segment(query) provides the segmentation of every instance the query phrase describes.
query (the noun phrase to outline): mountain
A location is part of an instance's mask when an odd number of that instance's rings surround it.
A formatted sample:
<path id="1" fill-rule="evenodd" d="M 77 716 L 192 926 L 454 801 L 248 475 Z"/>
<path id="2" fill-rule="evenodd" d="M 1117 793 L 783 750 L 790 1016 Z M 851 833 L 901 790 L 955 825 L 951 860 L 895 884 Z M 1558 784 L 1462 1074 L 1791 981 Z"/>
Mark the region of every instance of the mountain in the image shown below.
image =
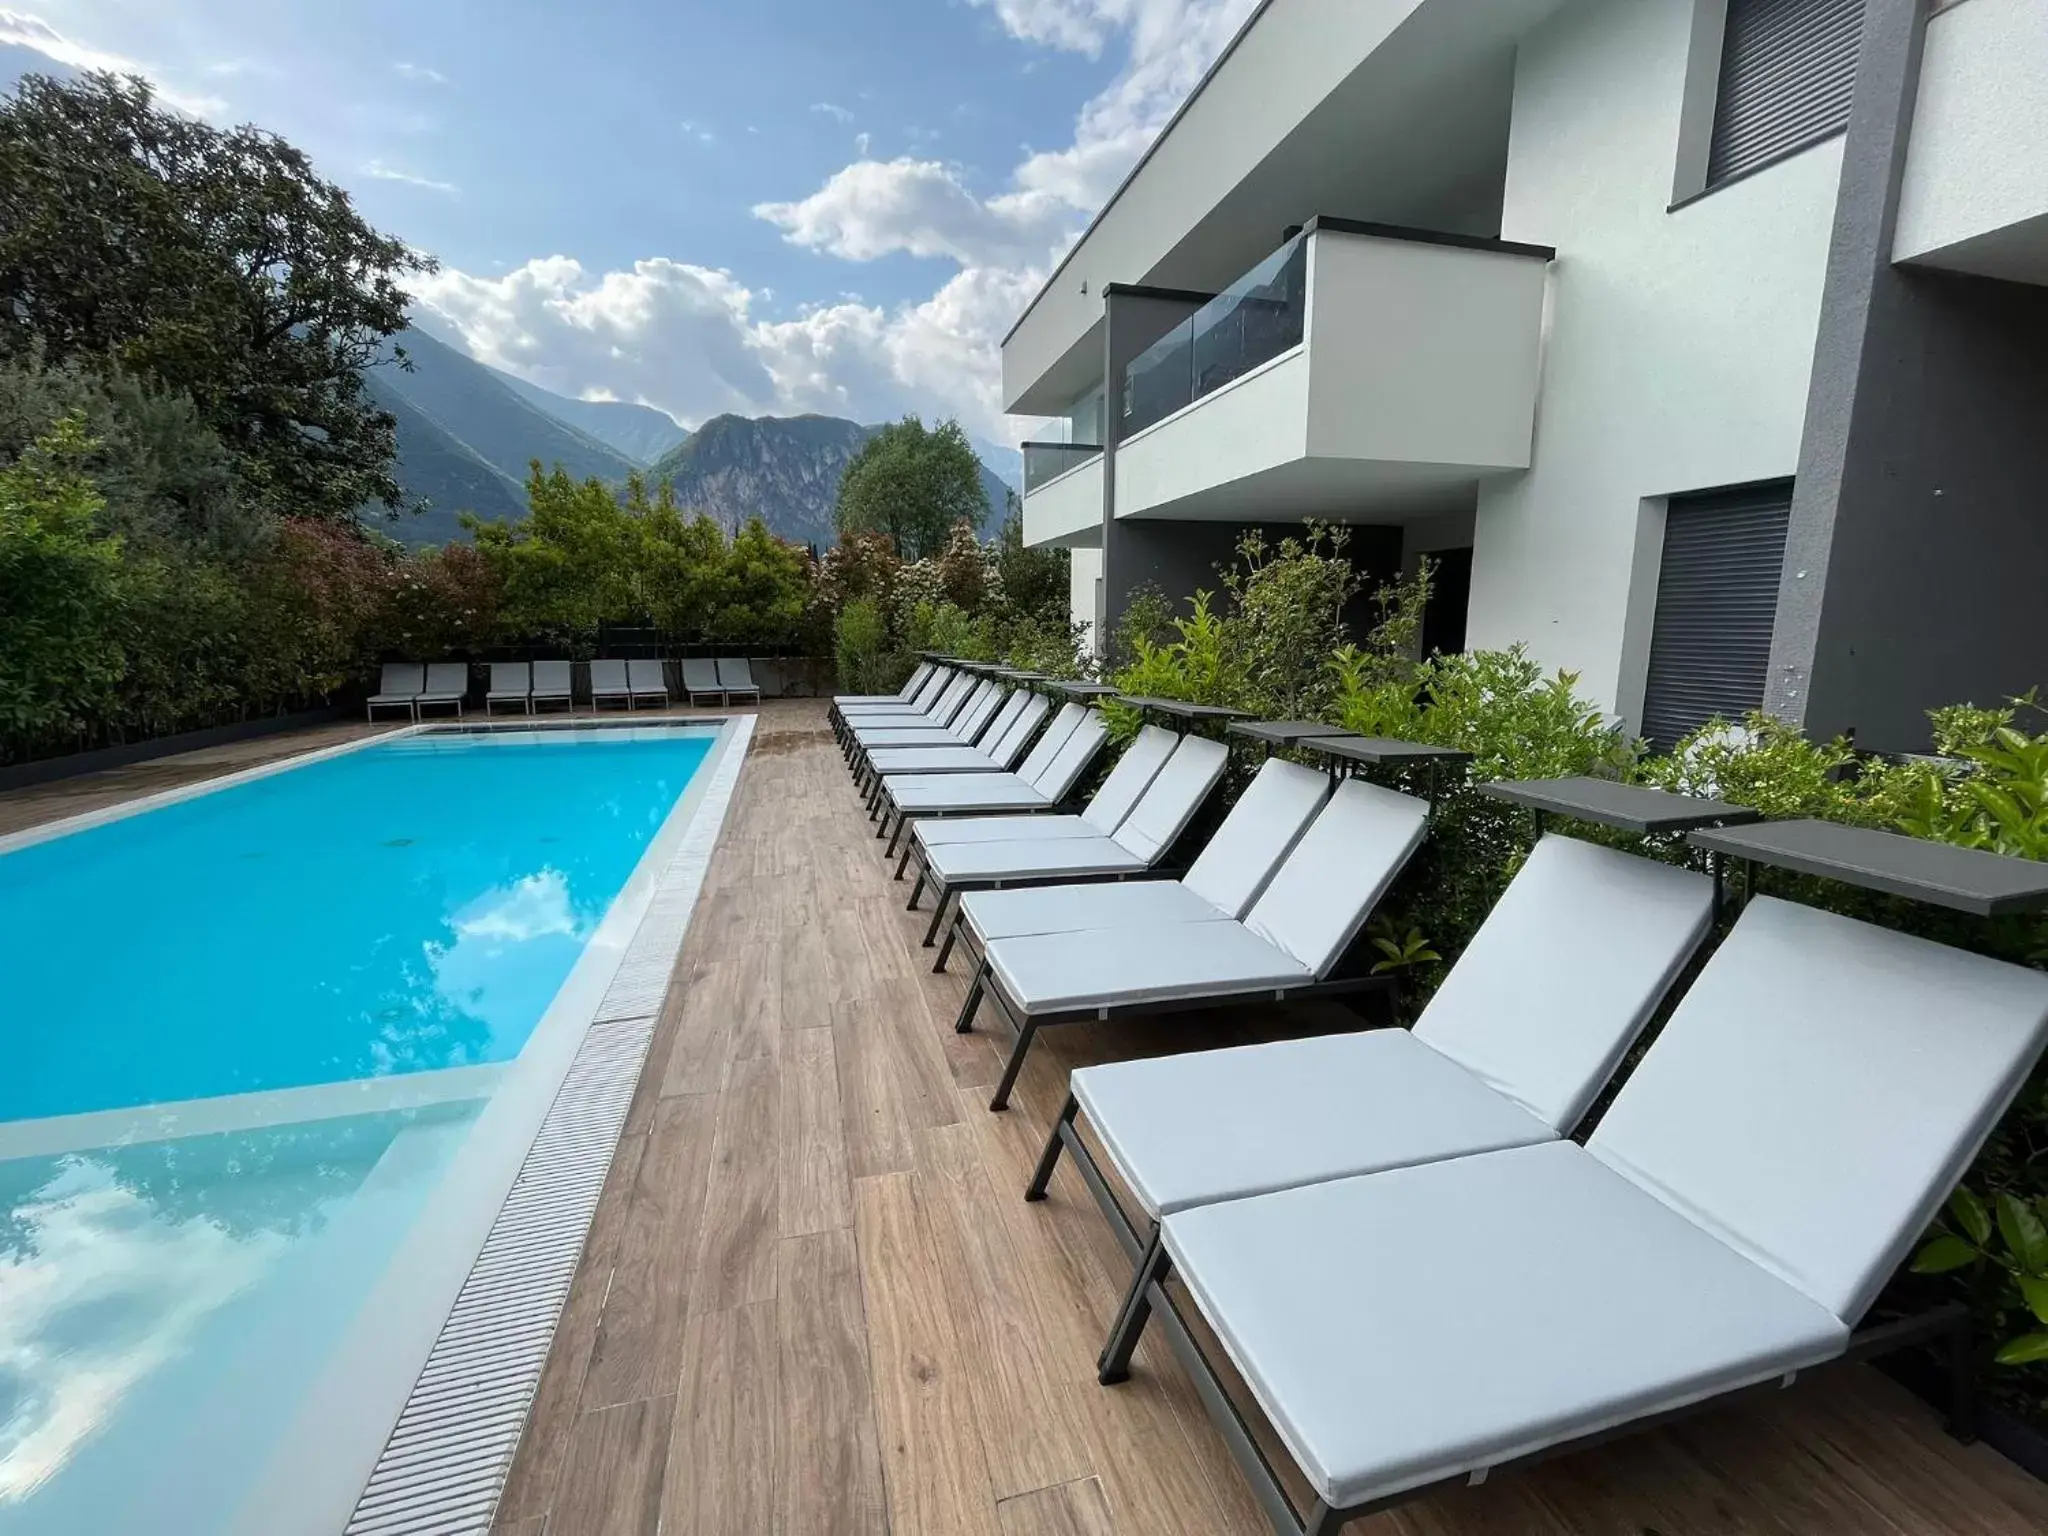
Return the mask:
<path id="1" fill-rule="evenodd" d="M 622 481 L 639 463 L 530 400 L 501 375 L 416 327 L 393 338 L 414 365 L 409 372 L 389 363 L 366 372 L 402 397 L 487 464 L 523 485 L 531 459 L 551 468 L 558 463 L 576 480 L 594 476 L 607 481 Z"/>
<path id="2" fill-rule="evenodd" d="M 560 395 L 498 370 L 490 370 L 514 390 L 536 406 L 643 466 L 652 463 L 687 439 L 689 433 L 664 412 L 653 407 L 622 401 L 585 401 Z"/>
<path id="3" fill-rule="evenodd" d="M 473 512 L 488 521 L 509 521 L 524 516 L 527 510 L 523 485 L 489 464 L 390 385 L 390 369 L 366 370 L 366 389 L 378 405 L 397 420 L 398 461 L 395 475 L 410 499 L 426 498 L 431 504 L 426 512 L 387 519 L 373 511 L 367 519 L 381 531 L 411 546 L 437 545 L 466 536 L 459 523 L 460 512 Z"/>
<path id="4" fill-rule="evenodd" d="M 1021 493 L 1023 467 L 1021 450 L 976 437 L 969 439 L 985 468 L 1011 489 Z M 992 497 L 991 506 L 1000 521 L 1001 500 Z"/>
<path id="5" fill-rule="evenodd" d="M 687 440 L 658 460 L 646 473 L 650 483 L 671 479 L 680 506 L 706 512 L 730 529 L 759 512 L 772 533 L 790 541 L 825 548 L 835 542 L 834 510 L 842 473 L 863 444 L 880 429 L 839 418 L 811 415 L 788 418 L 722 415 L 705 422 Z M 983 464 L 981 480 L 990 505 L 989 529 L 1000 524 L 1009 487 Z"/>

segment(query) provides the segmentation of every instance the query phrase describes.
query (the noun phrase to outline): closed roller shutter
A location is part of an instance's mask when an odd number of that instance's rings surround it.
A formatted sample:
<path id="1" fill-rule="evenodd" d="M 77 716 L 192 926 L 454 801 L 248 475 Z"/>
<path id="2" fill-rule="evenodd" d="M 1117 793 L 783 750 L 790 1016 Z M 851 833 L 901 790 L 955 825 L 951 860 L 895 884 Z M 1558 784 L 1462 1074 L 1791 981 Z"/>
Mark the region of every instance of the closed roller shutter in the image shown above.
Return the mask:
<path id="1" fill-rule="evenodd" d="M 1641 732 L 1659 749 L 1668 749 L 1683 736 L 1715 716 L 1734 721 L 1762 705 L 1771 648 L 1791 499 L 1790 482 L 1739 492 L 1671 499 L 1667 517 Z"/>
<path id="2" fill-rule="evenodd" d="M 1707 180 L 1710 187 L 1843 130 L 1848 122 L 1865 0 L 1729 0 Z"/>

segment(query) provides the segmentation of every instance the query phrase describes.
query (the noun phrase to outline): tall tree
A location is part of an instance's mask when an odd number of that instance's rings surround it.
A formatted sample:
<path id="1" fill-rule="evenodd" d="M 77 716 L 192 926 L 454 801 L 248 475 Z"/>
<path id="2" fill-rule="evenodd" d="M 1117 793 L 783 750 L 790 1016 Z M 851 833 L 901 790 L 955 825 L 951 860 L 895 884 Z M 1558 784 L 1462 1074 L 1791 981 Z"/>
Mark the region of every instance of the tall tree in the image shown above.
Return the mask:
<path id="1" fill-rule="evenodd" d="M 890 537 L 902 559 L 914 560 L 938 553 L 946 545 L 954 524 L 964 519 L 979 529 L 989 512 L 979 461 L 958 421 L 948 420 L 928 430 L 915 414 L 879 429 L 854 456 L 841 480 L 834 519 L 842 539 L 853 533 L 878 532 Z"/>
<path id="2" fill-rule="evenodd" d="M 342 189 L 318 177 L 304 153 L 250 125 L 227 130 L 158 107 L 146 81 L 96 73 L 70 83 L 29 75 L 0 107 L 0 356 L 21 357 L 38 347 L 51 363 L 111 364 L 185 394 L 230 451 L 241 486 L 274 509 L 344 519 L 368 502 L 399 508 L 404 496 L 393 475 L 395 423 L 365 393 L 360 369 L 377 361 L 380 341 L 405 326 L 405 275 L 433 269 L 433 262 L 367 224 Z"/>

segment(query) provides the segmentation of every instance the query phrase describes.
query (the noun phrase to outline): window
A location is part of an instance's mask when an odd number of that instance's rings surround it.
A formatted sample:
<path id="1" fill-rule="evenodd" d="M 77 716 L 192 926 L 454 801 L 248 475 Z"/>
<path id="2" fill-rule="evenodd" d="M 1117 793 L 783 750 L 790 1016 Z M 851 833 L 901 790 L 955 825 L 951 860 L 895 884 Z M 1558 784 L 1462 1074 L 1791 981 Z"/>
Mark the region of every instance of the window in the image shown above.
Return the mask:
<path id="1" fill-rule="evenodd" d="M 1771 485 L 1671 499 L 1668 506 L 1652 636 L 1641 732 L 1658 750 L 1669 750 L 1680 738 L 1715 716 L 1734 722 L 1762 705 L 1773 636 L 1792 492 L 1790 481 Z"/>
<path id="2" fill-rule="evenodd" d="M 1709 189 L 1844 130 L 1849 116 L 1863 20 L 1864 0 L 1726 0 L 1726 18 L 1705 184 Z"/>

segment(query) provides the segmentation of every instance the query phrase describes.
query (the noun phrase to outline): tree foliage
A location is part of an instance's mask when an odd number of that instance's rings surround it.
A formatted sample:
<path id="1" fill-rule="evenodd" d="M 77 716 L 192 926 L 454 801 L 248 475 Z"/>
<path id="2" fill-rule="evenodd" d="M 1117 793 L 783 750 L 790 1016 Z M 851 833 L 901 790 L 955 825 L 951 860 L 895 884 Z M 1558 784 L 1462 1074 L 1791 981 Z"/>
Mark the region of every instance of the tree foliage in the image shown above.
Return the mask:
<path id="1" fill-rule="evenodd" d="M 949 420 L 929 429 L 914 414 L 880 429 L 858 451 L 841 478 L 834 522 L 842 539 L 855 534 L 878 533 L 888 538 L 901 558 L 915 561 L 941 552 L 955 525 L 963 521 L 978 530 L 989 512 L 978 458 L 958 422 Z"/>
<path id="2" fill-rule="evenodd" d="M 360 370 L 375 362 L 383 339 L 403 328 L 408 298 L 401 281 L 433 263 L 365 222 L 343 189 L 319 177 L 304 154 L 274 135 L 249 126 L 225 130 L 159 107 L 146 81 L 95 73 L 73 83 L 29 75 L 0 106 L 0 357 L 40 356 L 57 366 L 80 362 L 131 375 L 184 400 L 224 447 L 243 492 L 262 504 L 297 515 L 347 519 L 368 502 L 397 508 L 404 498 L 393 476 L 394 421 L 366 396 Z"/>

